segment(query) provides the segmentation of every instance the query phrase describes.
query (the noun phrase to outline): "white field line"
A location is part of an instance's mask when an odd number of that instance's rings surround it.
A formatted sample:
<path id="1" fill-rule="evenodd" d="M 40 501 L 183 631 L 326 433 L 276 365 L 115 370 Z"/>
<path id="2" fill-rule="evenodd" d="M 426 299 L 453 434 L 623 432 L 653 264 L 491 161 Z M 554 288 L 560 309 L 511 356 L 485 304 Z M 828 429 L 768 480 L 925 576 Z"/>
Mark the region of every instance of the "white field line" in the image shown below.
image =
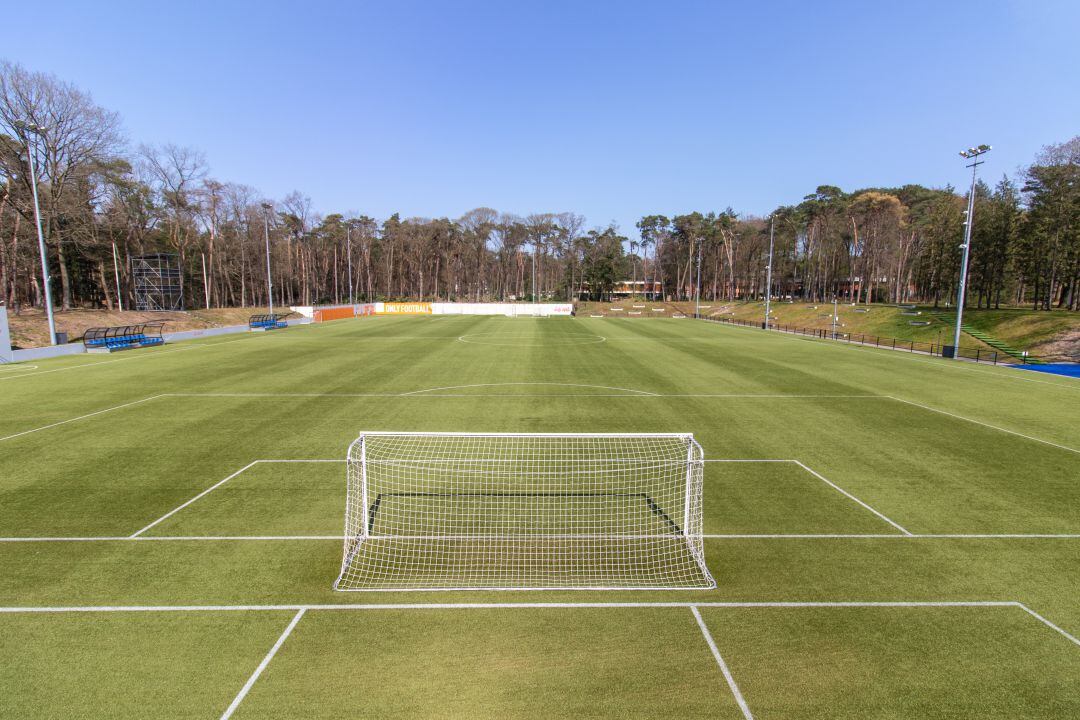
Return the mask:
<path id="1" fill-rule="evenodd" d="M 189 350 L 196 349 L 203 346 L 197 345 L 196 346 L 184 347 L 163 350 L 149 354 L 125 357 L 102 361 L 82 363 L 53 369 L 15 375 L 0 377 L 0 380 L 10 380 L 27 377 L 35 377 L 41 375 L 95 366 L 139 359 L 147 359 Z"/>
<path id="2" fill-rule="evenodd" d="M 891 396 L 888 396 L 889 399 L 902 403 L 971 423 L 1012 435 L 1074 453 L 1080 454 L 1080 449 L 1074 448 L 1017 432 L 952 413 L 915 402 Z"/>
<path id="3" fill-rule="evenodd" d="M 427 389 L 419 394 L 401 393 L 195 393 L 162 393 L 139 400 L 2 437 L 0 442 L 99 415 L 103 413 L 156 399 L 168 397 L 189 398 L 282 398 L 309 397 L 334 398 L 464 398 L 565 397 L 652 398 L 763 398 L 784 399 L 829 398 L 896 399 L 882 395 L 808 395 L 758 394 L 679 394 L 665 395 L 635 390 L 609 394 L 569 393 L 564 395 L 521 393 L 508 394 L 500 393 L 489 394 L 477 393 L 437 394 Z"/>
<path id="4" fill-rule="evenodd" d="M 446 390 L 486 387 L 523 386 L 544 386 L 586 388 L 608 390 L 652 396 L 656 396 L 656 393 L 636 389 L 588 384 L 549 382 L 507 382 L 505 383 L 489 383 L 447 386 L 424 389 L 400 393 L 400 396 L 415 395 Z"/>
<path id="5" fill-rule="evenodd" d="M 822 475 L 801 462 L 797 460 L 790 461 L 804 470 L 855 502 L 898 530 L 905 535 L 912 536 L 913 534 L 906 529 L 877 510 L 829 480 Z"/>
<path id="6" fill-rule="evenodd" d="M 260 462 L 257 460 L 252 462 L 220 481 L 196 495 L 192 498 L 155 520 L 133 534 L 128 538 L 133 539 L 190 505 L 232 479 Z"/>
<path id="7" fill-rule="evenodd" d="M 744 533 L 740 534 L 702 534 L 702 539 L 763 540 L 860 539 L 898 539 L 902 540 L 967 539 L 1080 539 L 1080 534 L 1024 534 L 1020 533 L 998 534 L 911 534 L 887 533 L 875 534 L 813 533 L 791 534 L 775 533 L 761 534 Z M 221 541 L 343 541 L 344 535 L 256 535 L 152 536 L 142 535 L 137 537 L 127 536 L 17 537 L 0 537 L 0 543 L 96 542 Z"/>
<path id="8" fill-rule="evenodd" d="M 1068 533 L 1033 533 L 1029 534 L 1017 533 L 992 534 L 988 533 L 928 533 L 886 534 L 862 533 L 858 534 L 832 533 L 812 533 L 794 534 L 773 533 L 769 534 L 705 534 L 701 536 L 706 539 L 896 539 L 1080 539 L 1080 534 Z"/>
<path id="9" fill-rule="evenodd" d="M 871 533 L 763 533 L 702 534 L 704 539 L 879 539 L 902 538 L 925 539 L 1078 539 L 1080 534 L 1068 533 L 912 533 L 827 479 L 798 460 L 784 459 L 704 459 L 708 463 L 790 463 L 798 466 L 901 531 L 902 535 Z M 339 535 L 289 535 L 143 536 L 146 531 L 257 464 L 322 463 L 342 464 L 348 461 L 342 459 L 258 459 L 230 475 L 130 536 L 34 537 L 0 537 L 0 543 L 65 542 L 105 542 L 129 540 L 146 541 L 282 541 L 327 540 L 340 541 L 344 537 Z M 440 539 L 435 537 L 423 536 L 428 539 Z"/>
<path id="10" fill-rule="evenodd" d="M 94 362 L 83 363 L 54 369 L 12 376 L 0 377 L 0 380 L 11 380 L 24 377 L 35 377 L 40 375 L 126 361 L 144 359 L 149 359 L 184 351 L 200 349 L 211 348 L 244 340 L 248 340 L 258 337 L 268 337 L 266 333 L 257 333 L 236 338 L 216 342 L 212 342 L 160 350 L 156 352 Z"/>
<path id="11" fill-rule="evenodd" d="M 744 698 L 727 665 L 721 655 L 716 644 L 707 627 L 697 607 L 692 605 L 690 610 L 698 625 L 710 650 L 746 720 L 753 720 L 753 716 Z"/>
<path id="12" fill-rule="evenodd" d="M 230 705 L 222 715 L 220 720 L 228 720 L 239 706 L 257 680 L 301 619 L 305 613 L 305 609 L 299 609 L 293 618 L 236 696 Z"/>
<path id="13" fill-rule="evenodd" d="M 297 397 L 312 398 L 399 398 L 452 397 L 470 398 L 563 397 L 652 398 L 726 398 L 812 399 L 892 399 L 885 395 L 863 394 L 774 394 L 752 393 L 723 394 L 709 393 L 685 394 L 666 394 L 627 389 L 617 393 L 570 393 L 559 395 L 548 393 L 434 393 L 437 388 L 406 392 L 361 393 L 307 393 L 179 392 L 165 393 L 161 396 L 174 397 L 252 398 L 293 398 Z M 547 383 L 522 383 L 529 385 L 539 385 Z M 604 387 L 580 385 L 579 387 Z"/>
<path id="14" fill-rule="evenodd" d="M 463 603 L 299 604 L 194 605 L 36 606 L 18 606 L 0 607 L 0 614 L 100 613 L 107 612 L 207 612 L 290 611 L 441 610 L 531 609 L 571 609 L 580 608 L 603 609 L 630 608 L 684 608 L 701 607 L 736 609 L 765 608 L 793 609 L 802 608 L 967 608 L 1000 607 L 1027 608 L 1017 601 L 739 601 L 725 602 L 531 602 Z"/>
<path id="15" fill-rule="evenodd" d="M 934 365 L 935 367 L 969 371 L 1006 381 L 1015 380 L 1040 384 L 1072 390 L 1080 390 L 1080 383 L 1063 383 L 1051 382 L 1023 376 L 1018 372 L 1012 374 L 996 372 L 980 368 L 977 364 L 952 361 L 928 359 L 919 354 L 891 348 L 865 345 L 826 338 L 815 338 L 777 331 L 769 331 L 769 335 L 788 339 L 808 342 L 820 345 L 868 350 L 881 350 L 887 353 L 877 357 L 892 357 L 902 360 Z M 734 328 L 753 331 L 758 328 L 714 322 L 708 324 L 721 327 Z"/>
<path id="16" fill-rule="evenodd" d="M 1021 603 L 1018 603 L 1019 607 L 1032 616 L 1047 626 L 1060 634 L 1075 645 L 1080 646 L 1080 639 L 1066 631 L 1043 616 Z"/>
<path id="17" fill-rule="evenodd" d="M 16 438 L 81 420 L 89 418 L 120 409 L 147 402 L 158 398 L 165 397 L 165 395 L 156 395 L 104 409 L 65 420 L 60 421 L 39 427 L 9 435 L 0 438 L 0 442 Z"/>
<path id="18" fill-rule="evenodd" d="M 201 492 L 189 500 L 160 517 L 125 539 L 150 539 L 139 537 L 141 534 L 190 505 L 219 487 L 257 464 L 268 463 L 342 463 L 346 460 L 324 459 L 257 459 L 227 477 Z"/>

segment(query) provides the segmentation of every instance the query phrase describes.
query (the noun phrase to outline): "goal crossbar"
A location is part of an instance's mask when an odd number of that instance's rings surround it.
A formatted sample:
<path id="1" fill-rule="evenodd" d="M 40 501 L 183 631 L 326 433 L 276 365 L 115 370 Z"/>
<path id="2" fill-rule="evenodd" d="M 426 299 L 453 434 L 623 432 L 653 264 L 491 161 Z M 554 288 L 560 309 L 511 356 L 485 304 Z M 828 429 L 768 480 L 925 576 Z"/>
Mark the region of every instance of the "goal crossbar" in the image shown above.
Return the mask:
<path id="1" fill-rule="evenodd" d="M 349 449 L 344 551 L 340 575 L 333 587 L 340 590 L 563 589 L 684 589 L 716 587 L 704 561 L 701 511 L 703 452 L 691 434 L 667 433 L 409 433 L 380 431 L 362 433 Z"/>

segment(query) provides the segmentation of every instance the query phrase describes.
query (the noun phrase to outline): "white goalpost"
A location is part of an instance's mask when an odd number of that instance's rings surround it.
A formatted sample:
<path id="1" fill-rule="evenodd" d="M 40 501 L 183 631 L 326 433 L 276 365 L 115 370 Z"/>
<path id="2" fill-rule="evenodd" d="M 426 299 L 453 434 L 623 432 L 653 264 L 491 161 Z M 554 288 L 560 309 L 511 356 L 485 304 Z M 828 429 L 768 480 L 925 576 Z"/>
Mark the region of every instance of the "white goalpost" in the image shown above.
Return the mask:
<path id="1" fill-rule="evenodd" d="M 703 557 L 702 516 L 703 451 L 691 434 L 549 434 L 365 432 L 348 448 L 344 554 L 336 590 L 703 589 L 716 587 Z"/>

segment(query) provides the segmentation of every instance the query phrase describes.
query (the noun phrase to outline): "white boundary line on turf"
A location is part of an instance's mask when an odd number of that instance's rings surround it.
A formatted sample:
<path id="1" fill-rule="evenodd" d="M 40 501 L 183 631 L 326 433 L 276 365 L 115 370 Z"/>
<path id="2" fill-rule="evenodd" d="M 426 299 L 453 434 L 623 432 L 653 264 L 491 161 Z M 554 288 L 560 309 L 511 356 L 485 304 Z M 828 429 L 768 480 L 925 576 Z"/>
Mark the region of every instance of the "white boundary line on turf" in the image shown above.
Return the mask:
<path id="1" fill-rule="evenodd" d="M 1019 607 L 1032 616 L 1053 630 L 1057 632 L 1076 645 L 1080 647 L 1080 639 L 1066 631 L 1043 616 L 1033 610 L 1022 603 L 1018 603 Z"/>
<path id="2" fill-rule="evenodd" d="M 1080 454 L 1080 449 L 1070 447 L 1039 438 L 1027 435 L 1000 427 L 962 416 L 957 414 L 935 408 L 915 402 L 891 396 L 885 396 L 891 400 L 923 409 L 932 412 L 944 415 L 988 428 L 1047 445 L 1074 453 Z"/>
<path id="3" fill-rule="evenodd" d="M 95 416 L 103 413 L 156 399 L 168 397 L 187 398 L 281 398 L 304 397 L 347 398 L 445 398 L 450 397 L 467 398 L 488 397 L 492 398 L 557 397 L 576 398 L 589 397 L 628 398 L 754 398 L 799 399 L 827 398 L 894 399 L 884 395 L 831 395 L 701 394 L 665 395 L 643 391 L 628 391 L 616 394 L 593 394 L 575 393 L 562 395 L 542 394 L 483 394 L 477 393 L 437 394 L 427 391 L 420 394 L 396 393 L 365 393 L 345 394 L 323 393 L 184 393 L 172 392 L 158 394 L 139 400 L 2 437 L 0 442 Z"/>
<path id="4" fill-rule="evenodd" d="M 306 603 L 280 604 L 202 605 L 142 605 L 68 606 L 16 606 L 0 607 L 0 614 L 100 613 L 105 612 L 215 612 L 238 611 L 300 611 L 457 610 L 510 609 L 567 609 L 584 608 L 603 609 L 626 608 L 685 608 L 698 607 L 739 609 L 755 608 L 957 608 L 1000 607 L 1026 608 L 1019 601 L 766 601 L 658 602 L 515 602 L 433 603 L 374 603 L 328 604 Z"/>
<path id="5" fill-rule="evenodd" d="M 575 398 L 586 397 L 635 398 L 738 398 L 803 399 L 893 399 L 885 395 L 861 394 L 771 394 L 753 393 L 731 394 L 665 394 L 636 390 L 616 388 L 624 391 L 619 393 L 590 394 L 578 393 L 555 395 L 548 393 L 497 393 L 493 394 L 475 393 L 433 393 L 437 388 L 424 390 L 404 392 L 364 393 L 233 393 L 221 392 L 211 393 L 181 392 L 165 393 L 161 396 L 174 397 L 258 398 L 320 397 L 325 398 L 393 398 L 416 397 L 452 397 L 467 398 L 488 397 L 492 398 L 555 397 Z M 520 383 L 531 385 L 540 385 L 549 383 Z M 602 386 L 581 386 L 585 387 L 604 387 Z M 557 383 L 563 385 L 571 384 Z"/>
<path id="6" fill-rule="evenodd" d="M 907 536 L 913 535 L 908 530 L 866 503 L 840 487 L 798 460 L 791 460 L 790 462 L 794 463 L 808 473 L 822 481 L 840 493 L 872 513 Z"/>
<path id="7" fill-rule="evenodd" d="M 228 720 L 239 706 L 261 674 L 269 664 L 280 648 L 307 611 L 302 608 L 295 614 L 290 622 L 236 696 L 230 705 L 221 716 L 221 720 Z"/>
<path id="8" fill-rule="evenodd" d="M 46 374 L 65 371 L 94 366 L 138 359 L 146 359 L 188 350 L 197 349 L 200 345 L 195 346 L 175 348 L 160 351 L 145 355 L 140 355 L 93 362 L 86 362 L 52 369 L 1 377 L 0 380 L 10 380 L 27 377 L 34 377 Z"/>
<path id="9" fill-rule="evenodd" d="M 753 716 L 741 692 L 721 654 L 697 607 L 691 605 L 690 610 L 700 630 L 736 701 L 746 720 L 753 720 Z"/>
<path id="10" fill-rule="evenodd" d="M 259 463 L 257 459 L 211 486 L 177 507 L 163 515 L 131 535 L 128 539 L 135 539 L 145 532 L 198 500 L 235 477 L 236 477 L 250 468 Z"/>
<path id="11" fill-rule="evenodd" d="M 0 438 L 0 442 L 34 433 L 92 417 L 116 410 L 147 402 L 159 398 L 166 396 L 162 394 L 148 397 L 138 400 L 107 408 L 72 418 L 56 422 L 39 427 L 5 436 Z"/>
<path id="12" fill-rule="evenodd" d="M 448 386 L 424 389 L 400 393 L 400 396 L 417 395 L 445 390 L 449 390 L 484 387 L 521 386 L 550 386 L 584 388 L 611 390 L 650 396 L 656 396 L 656 393 L 641 390 L 617 387 L 589 384 L 550 382 L 506 382 L 504 383 L 488 383 Z"/>
<path id="13" fill-rule="evenodd" d="M 1058 534 L 1018 533 L 993 534 L 985 533 L 980 534 L 916 533 L 906 535 L 898 533 L 864 533 L 860 534 L 830 533 L 807 533 L 801 534 L 765 533 L 761 534 L 745 533 L 722 534 L 702 534 L 702 539 L 739 540 L 801 540 L 824 539 L 902 539 L 906 540 L 931 539 L 1080 539 L 1080 534 L 1062 533 Z M 218 541 L 331 541 L 342 542 L 344 535 L 143 535 L 135 537 L 123 536 L 20 537 L 0 537 L 0 543 L 98 542 Z"/>
<path id="14" fill-rule="evenodd" d="M 582 602 L 570 603 L 548 602 L 492 603 L 308 604 L 226 605 L 60 606 L 12 606 L 0 607 L 0 615 L 13 614 L 46 614 L 140 612 L 237 612 L 260 611 L 305 611 L 454 610 L 512 609 L 637 608 L 777 608 L 784 609 L 807 608 L 981 608 L 1004 607 L 1019 608 L 1079 647 L 1080 640 L 1019 601 L 764 601 L 731 601 L 727 602 Z"/>
<path id="15" fill-rule="evenodd" d="M 342 463 L 346 460 L 324 459 L 258 459 L 251 462 L 222 480 L 209 487 L 182 504 L 126 538 L 130 540 L 139 539 L 142 534 L 226 483 L 257 464 L 267 463 L 271 464 L 284 463 Z"/>
<path id="16" fill-rule="evenodd" d="M 1017 380 L 1073 390 L 1080 390 L 1080 384 L 1049 382 L 1033 378 L 1019 376 L 1019 374 L 1000 373 L 980 368 L 977 364 L 953 361 L 947 362 L 942 359 L 936 360 L 920 357 L 918 353 L 911 353 L 902 350 L 847 342 L 825 338 L 806 337 L 780 331 L 766 331 L 773 336 L 839 348 L 844 347 L 865 350 L 879 350 L 892 353 L 892 357 L 901 358 L 916 362 L 933 365 L 936 367 L 971 371 L 987 376 L 1005 380 Z M 722 327 L 761 331 L 760 328 L 737 325 L 719 322 L 711 322 L 707 324 Z M 889 357 L 889 354 L 880 355 L 876 357 Z"/>
<path id="17" fill-rule="evenodd" d="M 216 483 L 131 535 L 128 539 L 137 539 L 145 532 L 182 510 L 257 464 L 266 463 L 327 463 L 344 462 L 344 460 L 323 459 L 267 460 L 257 459 Z M 823 482 L 898 530 L 906 536 L 913 536 L 909 531 L 880 512 L 810 468 L 798 460 L 768 459 L 757 460 L 751 459 L 707 459 L 702 462 L 729 463 L 752 463 L 756 462 L 769 463 L 791 463 Z"/>
<path id="18" fill-rule="evenodd" d="M 215 347 L 240 341 L 252 339 L 258 337 L 268 337 L 267 333 L 255 333 L 238 338 L 234 338 L 217 342 L 209 342 L 168 349 L 164 349 L 151 353 L 94 362 L 87 362 L 48 370 L 5 377 L 0 377 L 0 380 L 11 380 L 24 377 L 35 377 L 40 375 L 100 365 L 132 360 L 153 358 L 184 351 Z M 180 342 L 189 342 L 185 340 Z"/>

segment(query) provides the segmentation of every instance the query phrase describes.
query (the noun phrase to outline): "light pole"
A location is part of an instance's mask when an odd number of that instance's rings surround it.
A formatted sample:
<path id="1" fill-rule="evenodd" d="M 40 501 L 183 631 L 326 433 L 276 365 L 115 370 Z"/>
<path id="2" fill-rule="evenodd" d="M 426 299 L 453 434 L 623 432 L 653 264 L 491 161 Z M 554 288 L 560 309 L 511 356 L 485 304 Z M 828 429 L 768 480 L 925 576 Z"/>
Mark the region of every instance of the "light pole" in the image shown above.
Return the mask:
<path id="1" fill-rule="evenodd" d="M 974 204 L 977 166 L 984 163 L 977 158 L 991 150 L 991 146 L 983 144 L 958 153 L 964 158 L 972 160 L 971 164 L 966 166 L 972 168 L 972 176 L 965 222 L 965 238 L 962 246 L 963 255 L 957 302 L 957 313 L 953 351 L 953 359 L 959 359 L 959 346 L 960 342 L 963 312 L 965 303 L 966 281 L 968 271 L 974 211 Z"/>
<path id="2" fill-rule="evenodd" d="M 771 284 L 773 261 L 774 235 L 774 219 L 770 217 L 770 234 L 769 257 L 767 268 L 767 283 L 765 307 L 765 316 L 764 329 L 769 330 L 769 318 L 771 306 Z"/>
<path id="3" fill-rule="evenodd" d="M 695 300 L 695 319 L 699 319 L 700 315 L 701 274 L 702 244 L 699 240 L 697 259 L 697 274 Z"/>
<path id="4" fill-rule="evenodd" d="M 833 310 L 831 320 L 831 327 L 832 339 L 836 341 L 836 328 L 838 320 L 837 307 L 837 299 L 834 293 L 833 304 Z"/>
<path id="5" fill-rule="evenodd" d="M 272 283 L 269 236 L 269 225 L 268 227 L 269 216 L 272 206 L 270 203 L 261 203 L 264 210 L 264 233 L 266 257 L 267 273 L 268 306 L 270 315 L 273 315 L 273 306 Z"/>
<path id="6" fill-rule="evenodd" d="M 346 224 L 347 230 L 347 265 L 349 276 L 349 304 L 353 304 L 355 302 L 353 282 L 352 260 L 351 243 L 351 222 Z"/>
<path id="7" fill-rule="evenodd" d="M 47 257 L 47 251 L 42 226 L 36 172 L 36 156 L 34 151 L 35 143 L 31 138 L 31 134 L 38 136 L 43 135 L 47 129 L 42 126 L 21 121 L 14 121 L 13 126 L 22 131 L 26 140 L 31 183 L 32 195 L 34 204 L 36 228 L 38 239 L 42 273 L 44 296 L 50 337 L 52 346 L 58 344 L 50 282 Z"/>
<path id="8" fill-rule="evenodd" d="M 121 285 L 118 262 L 116 241 L 112 241 L 112 256 L 114 268 L 114 272 L 117 295 L 118 308 L 120 312 L 123 312 L 123 307 Z"/>
<path id="9" fill-rule="evenodd" d="M 536 282 L 537 281 L 536 266 L 536 258 L 538 251 L 538 239 L 534 239 L 532 258 L 532 297 L 534 308 L 534 315 L 537 313 L 536 309 L 538 301 Z"/>

